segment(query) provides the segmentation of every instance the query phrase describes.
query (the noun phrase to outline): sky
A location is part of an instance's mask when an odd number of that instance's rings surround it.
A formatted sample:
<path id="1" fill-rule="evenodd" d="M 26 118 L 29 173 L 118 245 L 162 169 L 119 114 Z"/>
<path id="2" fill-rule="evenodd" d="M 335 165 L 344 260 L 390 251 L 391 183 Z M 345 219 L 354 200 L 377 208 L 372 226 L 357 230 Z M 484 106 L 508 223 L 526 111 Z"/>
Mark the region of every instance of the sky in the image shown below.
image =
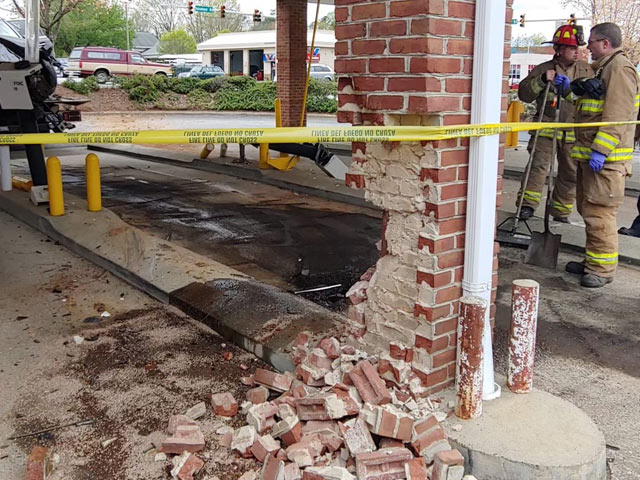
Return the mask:
<path id="1" fill-rule="evenodd" d="M 515 0 L 513 6 L 513 18 L 518 20 L 518 24 L 514 25 L 512 31 L 512 36 L 529 36 L 537 33 L 541 33 L 550 40 L 556 28 L 556 23 L 552 21 L 542 22 L 530 22 L 530 20 L 538 20 L 556 19 L 566 21 L 569 17 L 571 13 L 575 13 L 577 18 L 583 16 L 573 7 L 562 7 L 560 0 Z M 578 23 L 584 26 L 585 36 L 588 37 L 590 22 L 585 20 L 579 20 Z M 519 26 L 520 15 L 525 14 L 525 28 Z"/>

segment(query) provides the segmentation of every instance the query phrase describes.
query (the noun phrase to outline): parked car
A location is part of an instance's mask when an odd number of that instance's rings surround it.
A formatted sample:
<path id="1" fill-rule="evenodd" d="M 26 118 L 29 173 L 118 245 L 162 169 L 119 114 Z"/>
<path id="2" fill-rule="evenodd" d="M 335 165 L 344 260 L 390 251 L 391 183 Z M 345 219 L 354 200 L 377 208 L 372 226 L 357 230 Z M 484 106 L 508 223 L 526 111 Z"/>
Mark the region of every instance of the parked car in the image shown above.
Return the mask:
<path id="1" fill-rule="evenodd" d="M 172 66 L 165 64 L 148 62 L 140 53 L 133 51 L 126 51 L 114 48 L 104 47 L 79 47 L 72 50 L 69 57 L 67 71 L 71 74 L 83 77 L 95 75 L 99 83 L 105 83 L 111 75 L 131 75 L 135 74 L 152 75 L 164 75 L 168 76 L 172 74 Z"/>
<path id="2" fill-rule="evenodd" d="M 330 80 L 334 80 L 335 76 L 335 73 L 329 66 L 320 64 L 313 64 L 311 67 L 311 77 L 317 79 Z"/>
<path id="3" fill-rule="evenodd" d="M 189 77 L 203 79 L 207 79 L 225 75 L 223 69 L 218 66 L 212 65 L 202 65 L 193 67 L 189 72 L 179 74 L 179 77 Z"/>

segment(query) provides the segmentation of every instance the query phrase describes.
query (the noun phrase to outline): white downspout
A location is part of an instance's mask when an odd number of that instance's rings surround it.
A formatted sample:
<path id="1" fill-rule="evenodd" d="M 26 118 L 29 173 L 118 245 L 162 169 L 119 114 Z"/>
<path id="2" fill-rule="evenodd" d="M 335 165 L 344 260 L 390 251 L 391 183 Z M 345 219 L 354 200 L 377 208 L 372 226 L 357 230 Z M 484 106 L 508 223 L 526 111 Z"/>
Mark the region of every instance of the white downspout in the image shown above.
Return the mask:
<path id="1" fill-rule="evenodd" d="M 497 185 L 499 139 L 497 135 L 469 139 L 470 143 L 466 224 L 464 275 L 462 280 L 463 294 L 467 296 L 476 296 L 486 299 L 488 305 L 491 304 L 491 292 Z M 471 124 L 490 123 L 499 123 L 501 103 L 506 0 L 477 0 L 476 4 L 471 113 Z M 487 307 L 483 337 L 484 358 L 483 371 L 483 399 L 489 400 L 500 396 L 500 388 L 494 381 L 493 355 L 491 342 L 490 309 Z"/>

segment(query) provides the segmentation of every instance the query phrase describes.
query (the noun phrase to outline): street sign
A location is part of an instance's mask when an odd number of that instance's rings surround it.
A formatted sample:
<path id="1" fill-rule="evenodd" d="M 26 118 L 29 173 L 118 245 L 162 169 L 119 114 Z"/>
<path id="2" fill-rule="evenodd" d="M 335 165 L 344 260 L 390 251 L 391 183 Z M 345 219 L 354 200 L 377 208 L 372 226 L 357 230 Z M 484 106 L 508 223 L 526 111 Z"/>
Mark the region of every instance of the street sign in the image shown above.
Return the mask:
<path id="1" fill-rule="evenodd" d="M 513 25 L 518 24 L 518 19 L 514 18 L 512 18 L 511 23 Z"/>
<path id="2" fill-rule="evenodd" d="M 212 13 L 214 12 L 214 8 L 210 6 L 196 5 L 194 7 L 194 11 L 200 13 Z"/>

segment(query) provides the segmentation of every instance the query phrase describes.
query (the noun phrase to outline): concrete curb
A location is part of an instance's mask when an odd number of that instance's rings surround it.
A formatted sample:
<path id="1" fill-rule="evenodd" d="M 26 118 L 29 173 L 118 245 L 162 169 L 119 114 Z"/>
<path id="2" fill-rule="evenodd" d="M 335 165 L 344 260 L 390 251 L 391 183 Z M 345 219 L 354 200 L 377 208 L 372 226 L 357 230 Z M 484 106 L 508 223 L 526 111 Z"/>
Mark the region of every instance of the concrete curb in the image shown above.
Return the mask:
<path id="1" fill-rule="evenodd" d="M 309 331 L 317 341 L 325 335 L 341 336 L 344 327 L 343 317 L 305 299 L 258 282 L 238 271 L 172 243 L 155 237 L 129 225 L 108 209 L 98 212 L 86 212 L 86 200 L 65 193 L 68 213 L 60 217 L 48 216 L 46 207 L 33 207 L 25 191 L 0 192 L 0 208 L 35 229 L 41 232 L 87 260 L 101 267 L 160 301 L 174 305 L 195 319 L 204 323 L 226 338 L 271 364 L 278 370 L 293 370 L 290 345 L 301 331 Z"/>

